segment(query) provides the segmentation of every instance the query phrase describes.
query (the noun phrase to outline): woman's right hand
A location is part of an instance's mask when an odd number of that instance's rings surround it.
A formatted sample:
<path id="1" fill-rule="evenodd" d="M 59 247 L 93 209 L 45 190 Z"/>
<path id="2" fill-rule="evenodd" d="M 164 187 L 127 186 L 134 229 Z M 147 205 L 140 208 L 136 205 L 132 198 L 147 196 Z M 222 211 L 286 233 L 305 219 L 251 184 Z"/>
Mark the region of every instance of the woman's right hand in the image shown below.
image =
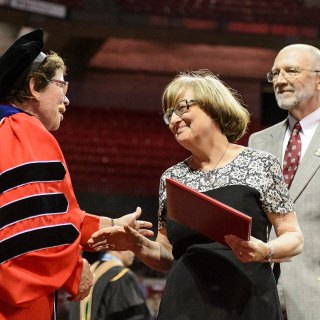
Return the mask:
<path id="1" fill-rule="evenodd" d="M 96 251 L 114 250 L 119 251 L 131 250 L 131 251 L 135 252 L 138 250 L 139 244 L 141 244 L 144 238 L 144 236 L 137 230 L 127 225 L 128 226 L 116 226 L 104 228 L 99 230 L 92 235 L 88 242 L 89 246 L 93 248 Z M 152 232 L 150 229 L 146 231 Z"/>

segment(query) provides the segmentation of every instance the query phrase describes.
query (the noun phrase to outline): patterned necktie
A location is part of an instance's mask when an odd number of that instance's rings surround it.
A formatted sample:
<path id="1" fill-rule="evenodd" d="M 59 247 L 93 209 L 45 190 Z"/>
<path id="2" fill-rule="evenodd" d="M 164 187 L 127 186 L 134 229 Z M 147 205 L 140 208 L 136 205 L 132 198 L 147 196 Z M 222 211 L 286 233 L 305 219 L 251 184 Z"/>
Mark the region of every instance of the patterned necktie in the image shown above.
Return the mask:
<path id="1" fill-rule="evenodd" d="M 300 157 L 301 153 L 301 140 L 299 132 L 301 131 L 301 126 L 299 122 L 297 122 L 294 126 L 293 130 L 286 149 L 285 152 L 283 164 L 283 173 L 285 181 L 287 184 L 290 189 L 290 187 L 293 179 L 299 164 Z"/>

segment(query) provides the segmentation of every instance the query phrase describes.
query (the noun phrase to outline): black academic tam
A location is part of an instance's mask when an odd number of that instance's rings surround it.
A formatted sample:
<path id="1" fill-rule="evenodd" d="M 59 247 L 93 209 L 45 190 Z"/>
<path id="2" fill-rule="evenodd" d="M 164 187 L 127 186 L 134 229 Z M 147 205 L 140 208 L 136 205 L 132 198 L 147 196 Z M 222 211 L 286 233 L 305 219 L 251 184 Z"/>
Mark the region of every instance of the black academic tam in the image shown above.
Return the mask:
<path id="1" fill-rule="evenodd" d="M 14 42 L 0 58 L 0 99 L 6 97 L 11 90 L 19 87 L 21 81 L 28 73 L 34 61 L 41 52 L 43 45 L 43 31 L 40 29 L 38 29 L 22 36 Z"/>

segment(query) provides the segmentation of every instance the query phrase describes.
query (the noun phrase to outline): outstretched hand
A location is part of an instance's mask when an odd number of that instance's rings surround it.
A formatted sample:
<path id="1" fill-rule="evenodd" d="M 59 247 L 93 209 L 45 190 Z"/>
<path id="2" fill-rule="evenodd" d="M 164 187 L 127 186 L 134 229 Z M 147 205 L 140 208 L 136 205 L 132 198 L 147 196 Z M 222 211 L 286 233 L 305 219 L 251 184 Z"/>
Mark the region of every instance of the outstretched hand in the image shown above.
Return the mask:
<path id="1" fill-rule="evenodd" d="M 88 242 L 91 247 L 96 251 L 113 250 L 119 251 L 123 251 L 130 250 L 134 252 L 137 250 L 139 242 L 143 240 L 143 236 L 136 230 L 129 226 L 119 227 L 121 226 L 111 227 L 102 229 L 94 233 L 91 238 Z"/>
<path id="2" fill-rule="evenodd" d="M 135 212 L 128 214 L 116 219 L 114 219 L 115 226 L 129 226 L 136 230 L 140 230 L 140 233 L 147 236 L 153 236 L 153 233 L 153 232 L 149 230 L 145 230 L 145 229 L 152 228 L 152 223 L 147 221 L 137 220 L 141 215 L 142 211 L 140 207 L 137 207 Z"/>
<path id="3" fill-rule="evenodd" d="M 138 243 L 143 240 L 143 236 L 152 237 L 154 234 L 152 230 L 146 229 L 152 227 L 152 223 L 147 221 L 137 220 L 141 214 L 141 209 L 142 208 L 138 207 L 135 212 L 125 215 L 120 218 L 114 220 L 115 226 L 111 227 L 107 227 L 99 230 L 92 235 L 88 242 L 89 246 L 96 250 L 96 251 L 113 250 L 121 251 L 130 250 L 134 252 L 137 248 Z"/>

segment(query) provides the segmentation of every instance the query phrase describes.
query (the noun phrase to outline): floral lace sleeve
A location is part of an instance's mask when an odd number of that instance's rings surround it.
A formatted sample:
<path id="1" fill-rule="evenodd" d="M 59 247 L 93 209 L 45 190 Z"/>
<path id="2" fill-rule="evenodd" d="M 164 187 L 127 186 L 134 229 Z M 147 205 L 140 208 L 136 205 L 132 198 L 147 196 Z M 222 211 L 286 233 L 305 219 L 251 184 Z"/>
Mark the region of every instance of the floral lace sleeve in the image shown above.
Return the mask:
<path id="1" fill-rule="evenodd" d="M 266 213 L 273 213 L 284 214 L 295 210 L 293 202 L 291 198 L 286 184 L 285 184 L 280 163 L 275 157 L 269 154 L 265 154 L 264 156 L 255 158 L 257 159 L 252 162 L 252 167 L 256 166 L 257 167 L 263 168 L 263 173 L 260 174 L 261 179 L 258 183 L 260 190 L 262 205 L 263 208 Z M 260 162 L 261 160 L 264 164 L 255 165 L 254 161 Z"/>
<path id="2" fill-rule="evenodd" d="M 166 225 L 165 221 L 166 211 L 166 192 L 165 179 L 165 175 L 164 173 L 161 177 L 160 181 L 159 194 L 159 200 L 158 219 L 158 229 L 161 229 L 165 227 Z"/>

